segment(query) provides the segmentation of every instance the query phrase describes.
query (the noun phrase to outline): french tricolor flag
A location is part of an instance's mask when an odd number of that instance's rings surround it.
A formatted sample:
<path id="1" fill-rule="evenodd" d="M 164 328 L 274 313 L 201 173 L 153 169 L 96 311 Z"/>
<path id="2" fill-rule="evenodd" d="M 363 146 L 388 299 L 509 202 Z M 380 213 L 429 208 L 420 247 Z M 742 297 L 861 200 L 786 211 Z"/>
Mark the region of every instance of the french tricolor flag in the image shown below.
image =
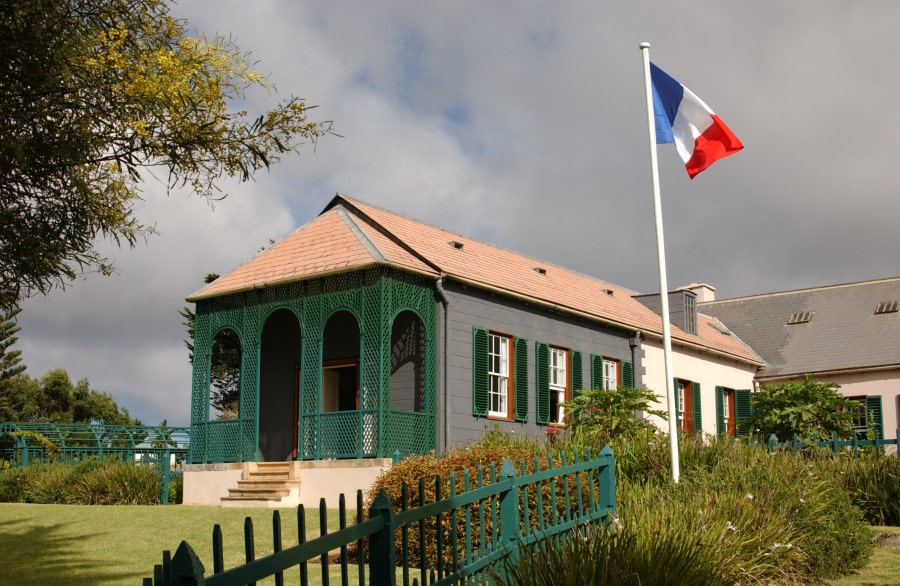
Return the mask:
<path id="1" fill-rule="evenodd" d="M 674 143 L 679 154 L 685 163 L 686 169 L 691 179 L 718 160 L 735 153 L 743 148 L 743 144 L 725 124 L 703 101 L 687 88 L 652 63 L 650 63 L 657 144 Z"/>

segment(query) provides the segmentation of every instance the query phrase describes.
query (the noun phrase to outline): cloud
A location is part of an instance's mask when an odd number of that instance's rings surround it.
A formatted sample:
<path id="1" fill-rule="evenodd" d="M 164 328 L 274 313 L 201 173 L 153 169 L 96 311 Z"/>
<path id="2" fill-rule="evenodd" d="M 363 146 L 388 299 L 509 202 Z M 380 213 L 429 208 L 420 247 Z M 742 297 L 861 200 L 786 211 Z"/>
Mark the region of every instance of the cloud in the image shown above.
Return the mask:
<path id="1" fill-rule="evenodd" d="M 687 3 L 507 2 L 244 2 L 184 2 L 173 9 L 204 34 L 229 34 L 255 55 L 279 92 L 255 92 L 246 98 L 251 112 L 293 93 L 320 107 L 310 112 L 318 119 L 332 120 L 343 138 L 327 137 L 247 184 L 230 186 L 230 196 L 210 210 L 206 202 L 149 188 L 140 215 L 157 223 L 161 235 L 131 251 L 116 252 L 121 274 L 106 280 L 98 276 L 24 305 L 20 345 L 33 375 L 58 366 L 108 392 L 146 421 L 187 422 L 190 380 L 178 310 L 208 272 L 224 273 L 250 258 L 260 246 L 311 220 L 336 191 L 640 291 L 658 288 L 639 41 L 651 41 L 652 59 L 709 103 L 743 140 L 747 148 L 690 181 L 672 148 L 662 147 L 659 154 L 670 286 L 705 280 L 730 296 L 896 275 L 895 219 L 900 215 L 900 171 L 893 161 L 900 148 L 900 77 L 894 75 L 893 29 L 900 18 L 900 4 L 888 1 L 823 4 L 814 0 L 727 3 L 705 0 Z"/>

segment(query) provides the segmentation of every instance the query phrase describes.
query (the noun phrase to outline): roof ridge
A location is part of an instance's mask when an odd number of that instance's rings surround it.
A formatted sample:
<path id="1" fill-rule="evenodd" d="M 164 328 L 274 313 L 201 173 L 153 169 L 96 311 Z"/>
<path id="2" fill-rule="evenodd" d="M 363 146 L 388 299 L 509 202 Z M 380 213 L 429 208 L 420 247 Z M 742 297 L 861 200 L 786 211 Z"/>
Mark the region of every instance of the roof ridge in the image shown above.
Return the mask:
<path id="1" fill-rule="evenodd" d="M 377 246 L 363 231 L 359 226 L 351 217 L 343 206 L 339 204 L 332 209 L 336 211 L 337 215 L 341 218 L 361 244 L 366 249 L 376 262 L 380 264 L 388 262 L 387 258 Z"/>
<path id="2" fill-rule="evenodd" d="M 862 286 L 880 283 L 887 283 L 895 281 L 900 281 L 900 277 L 885 277 L 883 278 L 835 284 L 789 290 L 761 293 L 702 302 L 700 305 L 705 306 L 720 303 L 768 297 L 787 295 L 848 287 L 853 287 Z"/>
<path id="3" fill-rule="evenodd" d="M 338 200 L 343 200 L 351 206 L 348 211 L 352 213 L 396 244 L 427 265 L 439 273 L 444 273 L 443 269 L 385 227 L 365 213 L 357 207 L 353 205 L 354 202 L 369 205 L 368 203 L 337 194 L 323 212 L 328 211 L 334 207 L 341 206 Z M 392 213 L 375 206 L 371 206 L 386 213 Z M 409 219 L 412 222 L 417 220 Z"/>
<path id="4" fill-rule="evenodd" d="M 458 236 L 488 247 L 506 252 L 535 262 L 546 266 L 565 271 L 573 275 L 588 279 L 603 285 L 614 287 L 630 295 L 639 295 L 637 291 L 631 289 L 570 268 L 553 262 L 542 259 L 514 250 L 451 230 L 438 225 L 393 211 L 360 199 L 337 193 L 335 198 L 326 209 L 335 204 L 337 197 L 351 203 L 357 203 L 371 207 L 381 212 L 442 231 L 454 236 Z M 362 213 L 373 223 L 380 227 L 400 244 L 409 249 L 418 257 L 441 272 L 443 270 L 395 236 L 373 219 Z"/>

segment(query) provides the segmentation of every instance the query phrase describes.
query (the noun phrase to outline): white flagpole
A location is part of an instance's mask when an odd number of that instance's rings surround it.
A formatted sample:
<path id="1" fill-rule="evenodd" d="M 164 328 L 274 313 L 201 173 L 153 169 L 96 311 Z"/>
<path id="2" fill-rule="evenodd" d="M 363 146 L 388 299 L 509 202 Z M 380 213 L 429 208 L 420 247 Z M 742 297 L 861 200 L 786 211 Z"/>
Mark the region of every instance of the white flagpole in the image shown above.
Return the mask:
<path id="1" fill-rule="evenodd" d="M 657 159 L 657 149 L 649 54 L 650 43 L 644 42 L 639 45 L 642 55 L 646 98 L 652 181 L 657 245 L 663 336 L 666 392 L 668 411 L 672 474 L 673 479 L 677 484 L 680 474 L 677 428 L 677 415 L 675 403 L 670 324 L 663 230 Z"/>

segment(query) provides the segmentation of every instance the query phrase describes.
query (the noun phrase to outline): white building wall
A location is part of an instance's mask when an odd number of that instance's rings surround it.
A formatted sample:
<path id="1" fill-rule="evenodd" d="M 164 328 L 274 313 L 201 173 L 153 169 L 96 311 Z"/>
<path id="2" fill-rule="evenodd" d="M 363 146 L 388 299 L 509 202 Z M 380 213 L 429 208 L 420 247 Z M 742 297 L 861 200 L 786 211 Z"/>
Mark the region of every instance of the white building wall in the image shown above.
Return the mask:
<path id="1" fill-rule="evenodd" d="M 718 434 L 716 412 L 715 387 L 720 386 L 733 389 L 754 389 L 753 381 L 757 366 L 751 364 L 681 347 L 673 344 L 673 369 L 672 378 L 678 378 L 700 383 L 701 391 L 701 407 L 702 427 L 705 434 Z M 642 346 L 645 353 L 643 364 L 646 370 L 643 379 L 645 386 L 654 390 L 659 398 L 658 408 L 667 412 L 664 354 L 662 341 L 644 339 Z M 650 418 L 664 430 L 668 432 L 668 423 L 656 417 Z"/>

